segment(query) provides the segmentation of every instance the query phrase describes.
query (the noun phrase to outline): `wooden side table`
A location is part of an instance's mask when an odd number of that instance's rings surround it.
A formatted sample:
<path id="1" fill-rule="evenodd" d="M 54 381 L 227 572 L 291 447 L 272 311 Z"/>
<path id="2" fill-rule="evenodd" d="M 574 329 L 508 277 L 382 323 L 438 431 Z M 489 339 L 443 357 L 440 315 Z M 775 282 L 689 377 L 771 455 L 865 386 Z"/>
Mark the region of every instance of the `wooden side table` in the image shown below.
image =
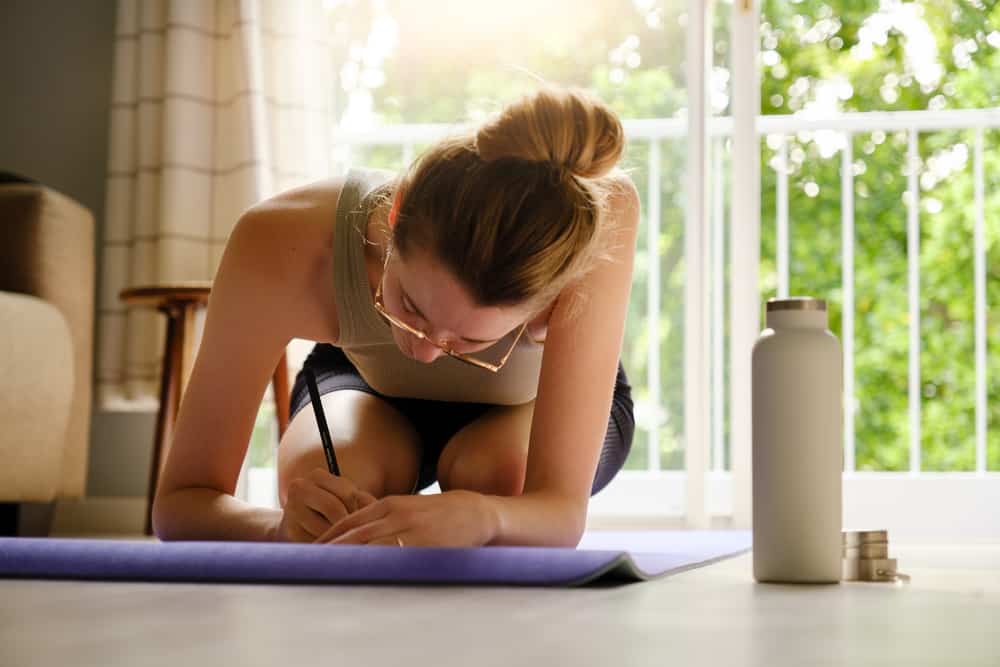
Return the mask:
<path id="1" fill-rule="evenodd" d="M 164 448 L 169 447 L 178 410 L 194 361 L 194 310 L 207 304 L 211 289 L 211 281 L 185 281 L 176 283 L 127 288 L 120 292 L 120 299 L 128 305 L 151 306 L 167 315 L 167 331 L 164 350 L 158 412 L 150 468 L 144 531 L 145 535 L 152 535 L 152 506 L 163 461 L 166 455 Z M 286 355 L 282 354 L 272 378 L 280 439 L 287 427 L 289 418 L 289 387 Z"/>

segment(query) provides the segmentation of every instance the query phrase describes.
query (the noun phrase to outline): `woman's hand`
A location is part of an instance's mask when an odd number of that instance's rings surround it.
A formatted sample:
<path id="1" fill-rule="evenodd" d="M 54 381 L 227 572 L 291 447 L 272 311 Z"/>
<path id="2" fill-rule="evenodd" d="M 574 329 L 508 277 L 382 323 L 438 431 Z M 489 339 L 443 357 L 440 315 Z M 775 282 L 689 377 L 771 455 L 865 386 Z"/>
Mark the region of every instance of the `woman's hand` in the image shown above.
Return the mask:
<path id="1" fill-rule="evenodd" d="M 470 547 L 483 546 L 493 539 L 496 532 L 496 517 L 484 495 L 464 490 L 452 490 L 440 494 L 387 496 L 342 519 L 315 540 L 316 543 L 342 544 L 368 544 L 398 546 L 397 537 L 407 546 Z"/>
<path id="2" fill-rule="evenodd" d="M 275 536 L 276 541 L 304 542 L 310 543 L 351 513 L 376 502 L 376 498 L 346 478 L 330 474 L 325 468 L 315 468 L 306 476 L 292 481 L 289 485 L 282 517 Z"/>

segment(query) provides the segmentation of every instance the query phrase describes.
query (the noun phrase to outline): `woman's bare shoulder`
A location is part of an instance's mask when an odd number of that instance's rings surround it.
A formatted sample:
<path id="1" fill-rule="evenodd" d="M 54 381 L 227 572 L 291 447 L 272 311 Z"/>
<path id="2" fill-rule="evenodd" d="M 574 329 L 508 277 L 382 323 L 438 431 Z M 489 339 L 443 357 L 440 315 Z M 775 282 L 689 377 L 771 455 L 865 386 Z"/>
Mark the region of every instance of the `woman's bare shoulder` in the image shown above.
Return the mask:
<path id="1" fill-rule="evenodd" d="M 328 342 L 336 338 L 338 331 L 332 280 L 332 253 L 335 213 L 343 181 L 343 177 L 332 177 L 278 193 L 248 208 L 237 223 L 242 239 L 241 246 L 245 252 L 261 259 L 260 268 L 279 292 L 277 296 L 283 305 L 282 316 L 287 318 L 297 337 Z"/>
<path id="2" fill-rule="evenodd" d="M 277 226 L 285 226 L 302 224 L 332 227 L 333 217 L 344 181 L 343 177 L 330 177 L 279 192 L 252 205 L 242 214 L 241 219 L 250 218 L 254 220 L 257 227 L 265 227 L 269 224 Z"/>

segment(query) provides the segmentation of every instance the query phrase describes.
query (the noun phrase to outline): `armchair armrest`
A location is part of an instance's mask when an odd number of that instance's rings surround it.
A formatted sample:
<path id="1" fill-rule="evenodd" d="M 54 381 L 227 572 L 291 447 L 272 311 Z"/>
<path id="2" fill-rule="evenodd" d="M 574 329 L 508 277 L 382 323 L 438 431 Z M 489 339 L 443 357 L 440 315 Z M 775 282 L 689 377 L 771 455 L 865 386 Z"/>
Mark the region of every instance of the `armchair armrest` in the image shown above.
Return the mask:
<path id="1" fill-rule="evenodd" d="M 56 497 L 68 443 L 67 430 L 73 399 L 74 383 L 73 346 L 71 333 L 65 318 L 55 306 L 36 297 L 0 291 L 0 388 L 0 502 L 49 502 Z"/>

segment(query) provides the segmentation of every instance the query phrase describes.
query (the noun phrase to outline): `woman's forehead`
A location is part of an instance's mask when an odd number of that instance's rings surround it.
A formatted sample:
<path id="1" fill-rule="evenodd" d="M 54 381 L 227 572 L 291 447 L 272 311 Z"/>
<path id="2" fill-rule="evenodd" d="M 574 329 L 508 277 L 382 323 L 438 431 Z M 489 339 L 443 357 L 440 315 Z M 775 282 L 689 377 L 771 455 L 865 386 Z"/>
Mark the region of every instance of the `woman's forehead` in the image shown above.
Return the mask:
<path id="1" fill-rule="evenodd" d="M 461 338 L 484 340 L 495 340 L 501 338 L 523 321 L 526 314 L 523 309 L 507 306 L 482 306 L 476 303 L 469 293 L 443 264 L 424 252 L 410 253 L 405 257 L 397 257 L 396 276 L 401 290 L 426 321 L 438 329 L 443 329 Z"/>

